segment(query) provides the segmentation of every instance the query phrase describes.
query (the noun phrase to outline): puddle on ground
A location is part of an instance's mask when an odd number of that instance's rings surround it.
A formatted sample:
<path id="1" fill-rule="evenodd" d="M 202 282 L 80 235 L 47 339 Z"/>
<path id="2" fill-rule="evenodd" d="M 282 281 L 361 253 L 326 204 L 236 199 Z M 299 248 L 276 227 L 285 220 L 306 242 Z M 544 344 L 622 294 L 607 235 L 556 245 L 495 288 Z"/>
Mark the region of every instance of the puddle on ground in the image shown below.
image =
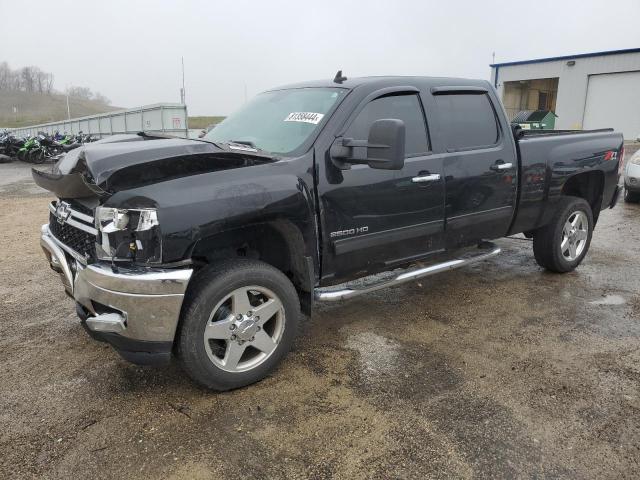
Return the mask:
<path id="1" fill-rule="evenodd" d="M 618 295 L 605 295 L 602 299 L 589 302 L 590 304 L 595 305 L 622 305 L 626 303 L 626 300 L 622 296 Z"/>

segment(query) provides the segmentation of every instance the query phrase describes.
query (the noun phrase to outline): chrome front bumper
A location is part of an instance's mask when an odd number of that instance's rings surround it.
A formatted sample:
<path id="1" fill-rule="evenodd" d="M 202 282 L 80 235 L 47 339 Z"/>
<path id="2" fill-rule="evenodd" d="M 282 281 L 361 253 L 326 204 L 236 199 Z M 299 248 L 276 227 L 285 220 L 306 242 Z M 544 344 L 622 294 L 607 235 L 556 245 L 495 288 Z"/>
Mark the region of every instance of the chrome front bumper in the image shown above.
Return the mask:
<path id="1" fill-rule="evenodd" d="M 192 269 L 126 268 L 118 267 L 115 271 L 109 263 L 99 263 L 84 265 L 61 243 L 50 233 L 48 225 L 43 225 L 41 235 L 41 245 L 53 270 L 59 274 L 65 289 L 86 311 L 86 327 L 93 332 L 112 334 L 135 341 L 146 342 L 173 342 L 186 289 L 192 273 Z"/>

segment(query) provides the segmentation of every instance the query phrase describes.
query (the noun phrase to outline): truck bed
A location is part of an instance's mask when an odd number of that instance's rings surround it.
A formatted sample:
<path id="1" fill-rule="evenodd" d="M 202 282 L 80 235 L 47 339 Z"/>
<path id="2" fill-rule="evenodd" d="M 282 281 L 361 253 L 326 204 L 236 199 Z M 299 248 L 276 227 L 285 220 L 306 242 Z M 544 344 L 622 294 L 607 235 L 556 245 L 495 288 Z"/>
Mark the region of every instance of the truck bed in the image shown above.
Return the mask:
<path id="1" fill-rule="evenodd" d="M 592 205 L 596 218 L 600 210 L 609 206 L 613 200 L 618 179 L 619 154 L 611 155 L 606 152 L 620 152 L 623 145 L 623 135 L 610 129 L 600 130 L 541 130 L 537 131 L 525 130 L 516 130 L 514 134 L 520 162 L 517 215 L 512 224 L 510 234 L 534 230 L 547 222 L 554 211 L 553 206 L 566 189 L 567 179 L 578 174 L 589 174 L 585 188 L 597 188 L 591 186 L 590 182 L 596 183 L 601 193 L 601 199 Z"/>

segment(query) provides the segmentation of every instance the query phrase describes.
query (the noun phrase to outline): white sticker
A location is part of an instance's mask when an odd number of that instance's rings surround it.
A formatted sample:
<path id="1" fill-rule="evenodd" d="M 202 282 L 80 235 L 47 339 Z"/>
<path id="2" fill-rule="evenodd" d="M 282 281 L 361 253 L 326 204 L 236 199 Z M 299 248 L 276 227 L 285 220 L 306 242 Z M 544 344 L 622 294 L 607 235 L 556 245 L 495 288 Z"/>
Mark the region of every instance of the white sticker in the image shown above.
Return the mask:
<path id="1" fill-rule="evenodd" d="M 286 122 L 299 122 L 308 123 L 316 125 L 321 121 L 325 114 L 310 112 L 292 112 L 283 120 Z"/>

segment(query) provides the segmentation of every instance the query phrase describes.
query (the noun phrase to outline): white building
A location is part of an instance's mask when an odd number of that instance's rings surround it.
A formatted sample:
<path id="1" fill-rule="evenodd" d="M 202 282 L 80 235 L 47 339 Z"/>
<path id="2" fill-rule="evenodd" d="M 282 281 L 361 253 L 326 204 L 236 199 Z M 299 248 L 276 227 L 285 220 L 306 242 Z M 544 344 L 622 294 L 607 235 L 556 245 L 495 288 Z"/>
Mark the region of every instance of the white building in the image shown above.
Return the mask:
<path id="1" fill-rule="evenodd" d="M 624 134 L 625 139 L 634 139 L 640 135 L 640 48 L 492 64 L 491 80 L 503 101 L 510 119 L 521 110 L 552 110 L 557 116 L 555 129 L 591 129 L 612 127 Z"/>

